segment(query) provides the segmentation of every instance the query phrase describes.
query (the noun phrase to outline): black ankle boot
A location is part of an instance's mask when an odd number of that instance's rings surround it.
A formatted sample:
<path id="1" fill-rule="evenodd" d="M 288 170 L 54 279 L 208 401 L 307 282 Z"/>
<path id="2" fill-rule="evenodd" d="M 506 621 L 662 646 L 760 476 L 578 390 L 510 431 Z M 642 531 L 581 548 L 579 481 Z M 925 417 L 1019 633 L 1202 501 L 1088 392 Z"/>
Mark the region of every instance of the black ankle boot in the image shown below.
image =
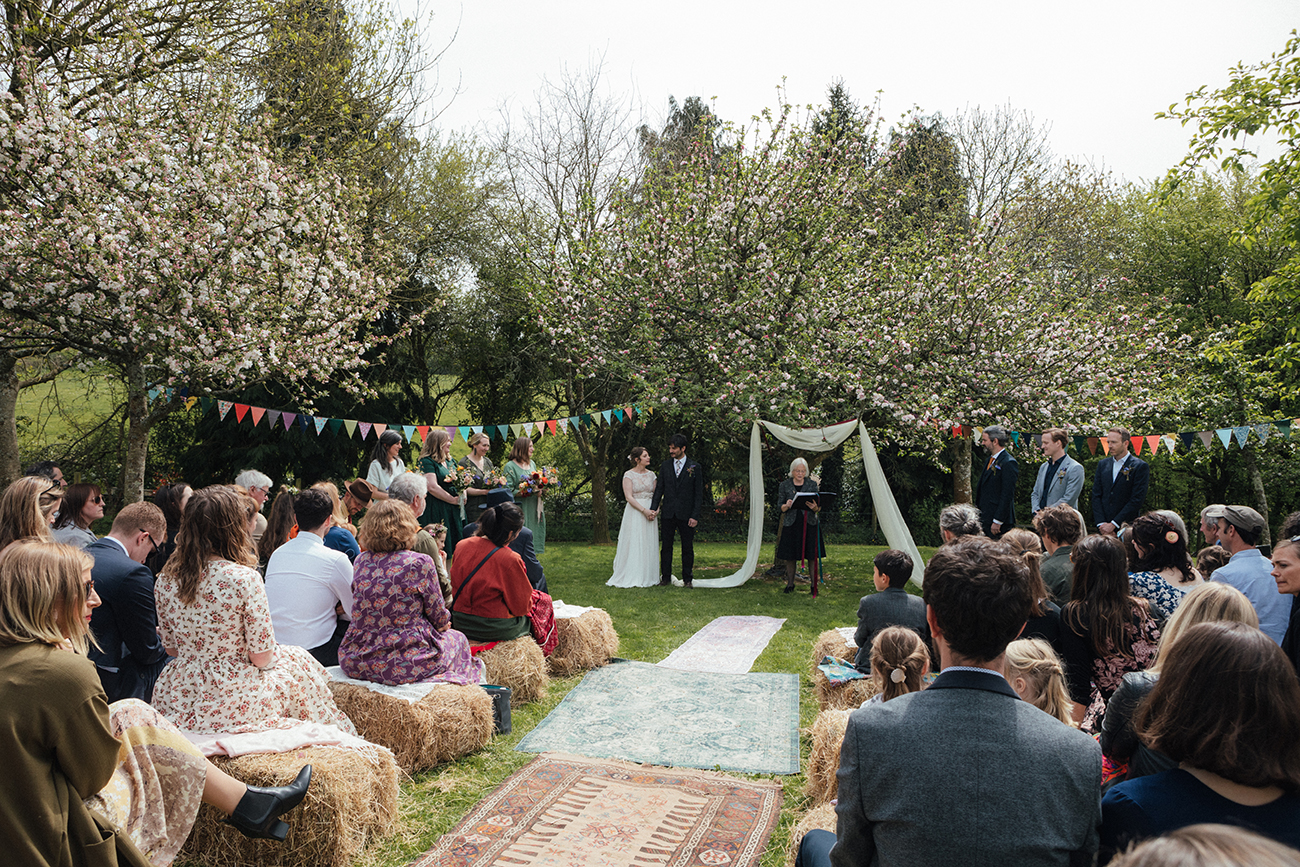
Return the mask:
<path id="1" fill-rule="evenodd" d="M 292 810 L 302 802 L 308 789 L 312 772 L 312 765 L 305 765 L 291 785 L 280 787 L 257 787 L 249 786 L 233 812 L 226 821 L 250 838 L 284 840 L 288 831 L 288 825 L 278 817 Z"/>

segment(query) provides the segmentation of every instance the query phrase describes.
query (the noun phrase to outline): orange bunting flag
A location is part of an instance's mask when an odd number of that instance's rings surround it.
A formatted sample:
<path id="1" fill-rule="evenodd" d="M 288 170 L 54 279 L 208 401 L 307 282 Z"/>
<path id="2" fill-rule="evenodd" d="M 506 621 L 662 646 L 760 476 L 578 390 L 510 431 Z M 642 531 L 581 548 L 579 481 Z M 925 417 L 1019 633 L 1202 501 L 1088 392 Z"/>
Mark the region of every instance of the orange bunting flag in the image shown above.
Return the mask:
<path id="1" fill-rule="evenodd" d="M 1135 455 L 1140 456 L 1145 440 L 1140 436 L 1131 436 L 1130 441 Z"/>
<path id="2" fill-rule="evenodd" d="M 256 427 L 260 422 L 266 410 L 265 408 L 255 406 L 250 408 L 253 419 L 253 426 Z"/>
<path id="3" fill-rule="evenodd" d="M 377 437 L 383 434 L 388 427 L 386 424 L 378 423 L 374 423 L 373 428 L 375 432 Z"/>
<path id="4" fill-rule="evenodd" d="M 1158 434 L 1155 434 L 1146 436 L 1146 440 L 1149 445 L 1152 456 L 1158 451 L 1159 442 L 1160 444 L 1162 437 Z"/>
<path id="5" fill-rule="evenodd" d="M 556 420 L 548 420 L 546 423 L 547 428 L 552 436 L 556 435 L 557 425 Z"/>

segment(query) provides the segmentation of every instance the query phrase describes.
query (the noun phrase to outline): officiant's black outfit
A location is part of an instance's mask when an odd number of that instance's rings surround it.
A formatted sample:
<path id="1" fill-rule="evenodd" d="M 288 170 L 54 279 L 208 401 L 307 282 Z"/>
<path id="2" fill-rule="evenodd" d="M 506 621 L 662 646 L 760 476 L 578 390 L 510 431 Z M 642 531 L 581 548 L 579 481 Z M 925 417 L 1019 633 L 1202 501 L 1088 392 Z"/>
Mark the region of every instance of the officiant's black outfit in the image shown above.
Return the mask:
<path id="1" fill-rule="evenodd" d="M 671 457 L 662 463 L 650 509 L 659 511 L 661 538 L 661 586 L 671 584 L 672 566 L 675 534 L 680 534 L 682 543 L 682 578 L 686 587 L 692 586 L 694 555 L 693 544 L 695 529 L 687 523 L 693 518 L 697 523 L 701 520 L 703 499 L 703 475 L 701 467 L 686 455 L 679 473 L 675 466 L 675 460 Z"/>

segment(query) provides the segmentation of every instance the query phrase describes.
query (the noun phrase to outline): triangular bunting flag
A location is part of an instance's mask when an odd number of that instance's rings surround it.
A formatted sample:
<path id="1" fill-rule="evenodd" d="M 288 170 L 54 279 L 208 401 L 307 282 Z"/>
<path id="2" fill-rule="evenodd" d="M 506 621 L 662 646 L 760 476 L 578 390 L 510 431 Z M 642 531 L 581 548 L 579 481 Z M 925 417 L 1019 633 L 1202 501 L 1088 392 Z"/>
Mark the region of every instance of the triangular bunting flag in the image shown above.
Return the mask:
<path id="1" fill-rule="evenodd" d="M 185 405 L 187 410 L 191 410 L 199 398 L 194 396 L 190 396 L 185 399 Z"/>
<path id="2" fill-rule="evenodd" d="M 1291 424 L 1291 420 L 1282 420 L 1274 422 L 1274 423 L 1278 428 L 1281 435 L 1284 439 L 1288 439 L 1290 435 Z"/>
<path id="3" fill-rule="evenodd" d="M 479 425 L 477 426 L 471 426 L 471 430 L 476 434 L 482 433 L 485 426 Z"/>
<path id="4" fill-rule="evenodd" d="M 613 412 L 615 419 L 620 423 L 624 421 L 624 413 L 622 409 L 616 408 Z"/>
<path id="5" fill-rule="evenodd" d="M 268 428 L 273 431 L 280 418 L 281 412 L 277 410 L 267 409 L 266 412 L 266 416 L 268 420 Z"/>
<path id="6" fill-rule="evenodd" d="M 324 431 L 327 424 L 330 420 L 325 417 L 316 417 L 312 420 L 317 434 L 320 435 Z"/>
<path id="7" fill-rule="evenodd" d="M 1254 430 L 1262 443 L 1266 443 L 1272 431 L 1272 422 L 1266 422 L 1254 425 Z"/>
<path id="8" fill-rule="evenodd" d="M 342 423 L 350 439 L 354 435 L 358 425 L 357 420 L 348 420 L 344 419 Z"/>
<path id="9" fill-rule="evenodd" d="M 156 400 L 161 393 L 161 389 L 158 387 L 151 387 L 147 392 L 147 397 L 150 402 Z"/>
<path id="10" fill-rule="evenodd" d="M 972 430 L 972 435 L 974 439 L 978 441 L 982 438 L 983 434 L 984 428 L 980 426 L 975 426 Z"/>
<path id="11" fill-rule="evenodd" d="M 549 431 L 552 436 L 556 435 L 557 428 L 557 424 L 556 420 L 548 420 L 546 424 Z"/>
<path id="12" fill-rule="evenodd" d="M 281 418 L 283 426 L 286 431 L 290 430 L 298 416 L 298 413 L 287 412 L 283 412 Z"/>
<path id="13" fill-rule="evenodd" d="M 1100 442 L 1099 438 L 1095 437 L 1088 437 L 1087 442 L 1089 450 L 1092 455 L 1096 455 L 1098 446 L 1099 446 Z"/>
<path id="14" fill-rule="evenodd" d="M 1147 442 L 1153 455 L 1158 451 L 1158 447 L 1161 441 L 1161 436 L 1158 434 L 1153 434 L 1146 437 Z"/>
<path id="15" fill-rule="evenodd" d="M 568 420 L 565 418 L 560 418 L 556 420 L 557 429 L 561 433 L 566 433 L 568 426 Z"/>
<path id="16" fill-rule="evenodd" d="M 1161 440 L 1165 446 L 1167 450 L 1171 455 L 1174 453 L 1178 440 L 1174 434 L 1170 433 L 1171 434 L 1165 434 Z"/>
<path id="17" fill-rule="evenodd" d="M 1234 437 L 1237 439 L 1240 447 L 1245 448 L 1251 430 L 1250 426 L 1237 426 L 1232 429 Z"/>
<path id="18" fill-rule="evenodd" d="M 612 411 L 606 410 L 601 413 L 604 421 L 607 425 L 610 423 L 612 416 Z"/>
<path id="19" fill-rule="evenodd" d="M 960 435 L 961 428 L 958 424 L 951 427 L 952 434 L 952 438 L 958 438 Z"/>
<path id="20" fill-rule="evenodd" d="M 571 416 L 572 417 L 567 417 L 566 421 L 568 425 L 576 430 L 578 428 L 580 421 L 579 417 Z"/>
<path id="21" fill-rule="evenodd" d="M 1141 455 L 1142 450 L 1145 440 L 1140 436 L 1133 436 L 1129 439 L 1136 457 Z"/>
<path id="22" fill-rule="evenodd" d="M 1100 445 L 1102 449 L 1104 455 L 1109 455 L 1109 444 L 1107 438 L 1100 438 Z"/>
<path id="23" fill-rule="evenodd" d="M 417 425 L 416 429 L 422 442 L 427 439 L 427 435 L 432 426 L 426 425 Z"/>
<path id="24" fill-rule="evenodd" d="M 1231 441 L 1232 431 L 1229 427 L 1224 429 L 1216 429 L 1215 432 L 1218 436 L 1224 448 L 1227 449 Z"/>
<path id="25" fill-rule="evenodd" d="M 1017 431 L 1011 431 L 1010 434 L 1012 441 L 1013 447 L 1018 447 L 1020 443 L 1021 433 Z"/>
<path id="26" fill-rule="evenodd" d="M 248 405 L 236 403 L 234 406 L 237 419 L 237 422 L 242 422 L 244 416 L 248 413 L 249 407 Z"/>
<path id="27" fill-rule="evenodd" d="M 593 423 L 593 419 L 591 414 L 582 414 L 580 417 L 580 423 L 585 426 L 589 426 Z"/>
<path id="28" fill-rule="evenodd" d="M 310 415 L 304 414 L 299 414 L 297 417 L 297 421 L 304 433 L 311 431 L 313 427 L 313 419 Z"/>
<path id="29" fill-rule="evenodd" d="M 1081 453 L 1087 446 L 1087 438 L 1081 435 L 1075 435 L 1073 439 L 1075 450 L 1076 452 Z"/>
<path id="30" fill-rule="evenodd" d="M 405 437 L 408 442 L 415 442 L 417 435 L 417 428 L 412 425 L 404 425 L 402 426 Z M 420 437 L 420 441 L 423 442 L 423 437 Z"/>
<path id="31" fill-rule="evenodd" d="M 1032 434 L 1031 438 L 1035 446 L 1041 448 L 1042 442 L 1042 434 Z"/>
<path id="32" fill-rule="evenodd" d="M 1214 435 L 1214 431 L 1199 431 L 1197 435 L 1207 449 L 1210 448 Z"/>
<path id="33" fill-rule="evenodd" d="M 531 423 L 539 438 L 544 435 L 545 426 L 544 421 L 536 421 Z"/>
<path id="34" fill-rule="evenodd" d="M 469 437 L 472 433 L 472 428 L 466 426 L 462 426 L 458 428 L 460 436 L 467 442 Z M 453 435 L 454 438 L 454 432 Z"/>
<path id="35" fill-rule="evenodd" d="M 343 426 L 343 420 L 335 418 L 330 418 L 327 422 L 327 427 L 330 433 L 337 436 Z"/>
<path id="36" fill-rule="evenodd" d="M 458 432 L 459 428 L 453 425 L 451 426 L 446 426 L 443 428 L 448 434 L 450 440 L 454 442 Z"/>
<path id="37" fill-rule="evenodd" d="M 253 420 L 253 427 L 257 427 L 266 411 L 266 408 L 253 406 L 254 407 L 250 407 L 251 413 Z"/>
<path id="38" fill-rule="evenodd" d="M 634 407 L 629 406 L 625 408 L 625 414 L 628 419 L 632 419 L 634 416 Z"/>
<path id="39" fill-rule="evenodd" d="M 233 406 L 233 402 L 222 400 L 218 400 L 217 402 L 219 409 L 219 418 L 224 421 L 225 418 Z"/>
<path id="40" fill-rule="evenodd" d="M 372 426 L 377 438 L 383 434 L 387 430 L 388 426 L 387 424 L 377 423 L 373 423 Z"/>
<path id="41" fill-rule="evenodd" d="M 1181 440 L 1184 447 L 1190 449 L 1192 446 L 1196 438 L 1196 434 L 1193 432 L 1180 432 L 1178 435 Z"/>
<path id="42" fill-rule="evenodd" d="M 361 438 L 364 442 L 367 438 L 373 426 L 372 423 L 366 422 L 360 422 L 356 424 L 360 429 L 362 434 Z"/>
<path id="43" fill-rule="evenodd" d="M 211 409 L 215 405 L 215 401 L 211 398 L 207 397 L 200 397 L 200 407 L 202 412 L 205 413 Z"/>

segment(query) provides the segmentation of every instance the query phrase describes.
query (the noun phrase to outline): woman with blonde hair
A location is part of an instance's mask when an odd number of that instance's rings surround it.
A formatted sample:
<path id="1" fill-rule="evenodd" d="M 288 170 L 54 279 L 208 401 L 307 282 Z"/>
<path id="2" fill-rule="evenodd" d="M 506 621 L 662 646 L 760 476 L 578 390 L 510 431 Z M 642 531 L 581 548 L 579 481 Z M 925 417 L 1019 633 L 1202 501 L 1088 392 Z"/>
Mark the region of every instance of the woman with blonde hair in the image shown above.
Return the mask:
<path id="1" fill-rule="evenodd" d="M 202 801 L 216 807 L 246 836 L 283 840 L 288 827 L 278 817 L 301 802 L 311 778 L 308 765 L 292 786 L 273 789 L 250 788 L 211 765 L 171 722 L 145 703 L 131 698 L 109 705 L 85 650 L 94 639 L 89 632 L 90 611 L 101 604 L 90 577 L 92 557 L 68 546 L 23 539 L 0 552 L 0 751 L 5 757 L 5 773 L 0 775 L 0 832 L 12 859 L 25 864 L 93 865 L 111 863 L 159 867 L 170 864 L 188 836 Z"/>
<path id="2" fill-rule="evenodd" d="M 447 530 L 448 546 L 452 552 L 462 537 L 462 527 L 460 499 L 454 480 L 456 465 L 450 458 L 451 435 L 445 430 L 431 429 L 426 438 L 419 460 L 419 469 L 424 473 L 427 484 L 426 508 L 418 523 L 424 527 L 441 523 Z"/>
<path id="3" fill-rule="evenodd" d="M 1208 622 L 1236 622 L 1258 627 L 1258 616 L 1249 599 L 1233 586 L 1219 582 L 1207 582 L 1192 589 L 1183 599 L 1166 625 L 1153 662 L 1147 670 L 1125 674 L 1120 685 L 1109 701 L 1100 734 L 1100 741 L 1105 758 L 1115 767 L 1110 780 L 1132 779 L 1163 771 L 1176 766 L 1168 757 L 1149 749 L 1140 742 L 1133 728 L 1133 719 L 1139 705 L 1154 689 L 1171 649 L 1185 632 L 1195 625 Z"/>
<path id="4" fill-rule="evenodd" d="M 173 660 L 162 671 L 154 691 L 154 706 L 185 729 L 210 732 L 242 732 L 294 727 L 303 721 L 325 723 L 355 734 L 353 725 L 332 700 L 326 671 L 304 648 L 276 644 L 265 588 L 251 552 L 249 528 L 255 501 L 232 486 L 213 486 L 196 492 L 187 508 L 184 527 L 177 548 L 155 585 L 159 632 Z"/>
<path id="5" fill-rule="evenodd" d="M 360 542 L 364 550 L 354 565 L 352 621 L 339 649 L 339 666 L 348 677 L 389 685 L 436 681 L 463 684 L 481 683 L 482 665 L 472 657 L 466 635 L 453 629 L 433 560 L 427 555 L 410 550 L 419 528 L 409 505 L 392 498 L 372 505 L 362 526 Z"/>
<path id="6" fill-rule="evenodd" d="M 10 484 L 0 499 L 0 550 L 19 539 L 32 538 L 47 542 L 53 541 L 50 525 L 63 498 L 62 487 L 43 476 L 25 476 Z"/>
<path id="7" fill-rule="evenodd" d="M 1060 631 L 1060 609 L 1053 600 L 1043 578 L 1040 566 L 1043 550 L 1042 543 L 1037 533 L 1021 528 L 1013 528 L 1002 534 L 1000 539 L 1022 558 L 1028 568 L 1032 603 L 1029 618 L 1020 636 L 1025 639 L 1040 638 L 1049 643 L 1055 653 L 1059 653 Z"/>
<path id="8" fill-rule="evenodd" d="M 520 436 L 516 440 L 504 469 L 507 485 L 523 512 L 525 526 L 533 533 L 534 549 L 538 557 L 545 551 L 546 521 L 541 495 L 522 495 L 519 490 L 521 481 L 538 469 L 532 458 L 535 448 L 533 441 L 530 436 Z"/>
<path id="9" fill-rule="evenodd" d="M 1071 727 L 1075 727 L 1073 703 L 1066 688 L 1064 665 L 1049 643 L 1039 638 L 1013 640 L 1006 648 L 1006 675 L 1013 688 L 1022 699 Z"/>
<path id="10" fill-rule="evenodd" d="M 459 460 L 458 466 L 471 469 L 475 476 L 486 479 L 490 478 L 497 474 L 497 469 L 491 458 L 487 454 L 491 446 L 491 441 L 487 434 L 480 432 L 470 434 L 467 442 L 470 452 Z M 469 522 L 477 522 L 479 514 L 486 503 L 490 488 L 469 487 L 465 490 L 466 498 L 464 508 Z"/>

